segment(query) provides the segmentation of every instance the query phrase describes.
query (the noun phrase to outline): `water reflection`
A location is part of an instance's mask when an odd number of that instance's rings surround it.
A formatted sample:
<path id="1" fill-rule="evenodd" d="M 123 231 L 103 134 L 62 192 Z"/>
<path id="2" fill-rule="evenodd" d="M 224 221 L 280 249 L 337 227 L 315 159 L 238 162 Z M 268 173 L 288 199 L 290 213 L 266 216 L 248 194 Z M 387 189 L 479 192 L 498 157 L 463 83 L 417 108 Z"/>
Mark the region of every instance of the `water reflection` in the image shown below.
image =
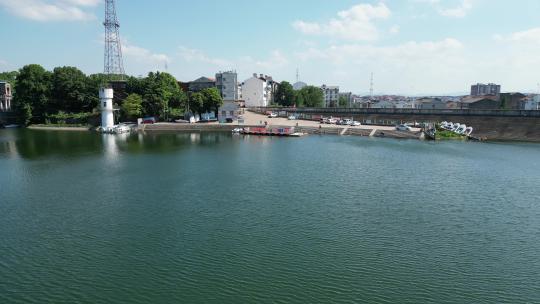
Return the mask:
<path id="1" fill-rule="evenodd" d="M 91 132 L 52 131 L 30 130 L 1 130 L 0 135 L 0 157 L 33 159 L 44 158 L 53 156 L 70 157 L 93 156 L 103 155 L 109 159 L 117 159 L 121 154 L 172 153 L 195 146 L 212 146 L 225 142 L 230 142 L 231 133 L 137 133 L 113 135 L 108 135 Z"/>

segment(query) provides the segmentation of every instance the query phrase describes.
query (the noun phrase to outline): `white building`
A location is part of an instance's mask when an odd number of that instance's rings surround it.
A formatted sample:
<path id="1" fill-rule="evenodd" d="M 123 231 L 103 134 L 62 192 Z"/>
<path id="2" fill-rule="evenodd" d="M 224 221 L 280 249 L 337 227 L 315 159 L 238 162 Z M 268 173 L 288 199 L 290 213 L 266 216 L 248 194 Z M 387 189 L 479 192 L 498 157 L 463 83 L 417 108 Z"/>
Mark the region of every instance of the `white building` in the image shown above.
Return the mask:
<path id="1" fill-rule="evenodd" d="M 539 110 L 540 104 L 540 95 L 535 95 L 537 96 L 533 96 L 529 97 L 523 101 L 523 110 Z"/>
<path id="2" fill-rule="evenodd" d="M 11 110 L 11 105 L 12 93 L 10 84 L 6 82 L 2 81 L 0 81 L 0 111 L 7 111 Z"/>
<path id="3" fill-rule="evenodd" d="M 253 76 L 242 83 L 241 88 L 241 99 L 244 100 L 246 107 L 267 107 L 272 101 L 273 95 L 277 87 L 277 83 L 273 81 L 272 77 L 262 74 L 258 77 L 257 74 L 253 74 Z"/>
<path id="4" fill-rule="evenodd" d="M 339 98 L 339 86 L 332 86 L 322 85 L 321 88 L 323 90 L 325 102 L 326 107 L 336 107 L 338 106 Z"/>

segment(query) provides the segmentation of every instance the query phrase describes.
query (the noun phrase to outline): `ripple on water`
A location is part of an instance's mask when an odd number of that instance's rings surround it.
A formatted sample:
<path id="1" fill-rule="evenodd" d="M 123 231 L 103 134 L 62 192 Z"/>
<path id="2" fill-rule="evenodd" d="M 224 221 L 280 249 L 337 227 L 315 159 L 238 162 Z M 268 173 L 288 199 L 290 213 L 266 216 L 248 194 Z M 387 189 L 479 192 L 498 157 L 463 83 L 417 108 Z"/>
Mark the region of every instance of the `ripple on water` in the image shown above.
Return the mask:
<path id="1" fill-rule="evenodd" d="M 297 140 L 283 140 L 271 138 L 232 138 L 228 135 L 200 134 L 197 141 L 188 136 L 162 134 L 116 143 L 121 147 L 114 158 L 108 157 L 106 143 L 93 139 L 76 141 L 79 146 L 69 153 L 64 146 L 51 145 L 32 153 L 26 151 L 38 138 L 21 134 L 17 141 L 24 143 L 20 157 L 0 156 L 0 183 L 5 186 L 0 206 L 0 303 L 304 303 L 309 302 L 350 303 L 533 303 L 538 300 L 540 212 L 537 178 L 540 167 L 537 146 L 453 143 L 429 143 L 344 137 L 308 137 Z"/>

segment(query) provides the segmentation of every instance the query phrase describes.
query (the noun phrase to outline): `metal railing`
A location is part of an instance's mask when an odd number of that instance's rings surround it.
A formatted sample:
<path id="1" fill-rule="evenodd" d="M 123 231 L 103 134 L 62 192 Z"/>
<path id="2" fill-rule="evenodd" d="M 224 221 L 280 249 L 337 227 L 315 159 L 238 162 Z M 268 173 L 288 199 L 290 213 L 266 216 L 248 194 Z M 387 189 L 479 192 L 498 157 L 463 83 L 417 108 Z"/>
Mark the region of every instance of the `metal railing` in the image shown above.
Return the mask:
<path id="1" fill-rule="evenodd" d="M 316 114 L 335 116 L 358 115 L 413 115 L 426 116 L 430 115 L 439 116 L 481 116 L 504 117 L 527 117 L 540 118 L 540 110 L 489 110 L 467 109 L 407 109 L 385 108 L 301 108 L 279 107 L 253 107 L 248 109 L 255 112 L 264 113 L 269 111 L 278 112 Z"/>

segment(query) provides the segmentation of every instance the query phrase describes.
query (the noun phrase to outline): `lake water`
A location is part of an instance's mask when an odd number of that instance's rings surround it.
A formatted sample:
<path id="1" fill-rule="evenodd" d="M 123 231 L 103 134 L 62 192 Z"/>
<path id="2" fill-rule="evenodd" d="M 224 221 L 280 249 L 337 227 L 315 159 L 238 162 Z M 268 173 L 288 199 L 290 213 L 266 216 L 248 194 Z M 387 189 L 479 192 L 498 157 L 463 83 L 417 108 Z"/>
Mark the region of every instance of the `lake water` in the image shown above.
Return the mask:
<path id="1" fill-rule="evenodd" d="M 312 136 L 296 139 L 234 136 L 226 133 L 180 134 L 173 133 L 121 136 L 106 136 L 90 133 L 0 130 L 0 303 L 540 303 L 540 145 L 526 144 L 406 141 L 332 136 Z"/>

